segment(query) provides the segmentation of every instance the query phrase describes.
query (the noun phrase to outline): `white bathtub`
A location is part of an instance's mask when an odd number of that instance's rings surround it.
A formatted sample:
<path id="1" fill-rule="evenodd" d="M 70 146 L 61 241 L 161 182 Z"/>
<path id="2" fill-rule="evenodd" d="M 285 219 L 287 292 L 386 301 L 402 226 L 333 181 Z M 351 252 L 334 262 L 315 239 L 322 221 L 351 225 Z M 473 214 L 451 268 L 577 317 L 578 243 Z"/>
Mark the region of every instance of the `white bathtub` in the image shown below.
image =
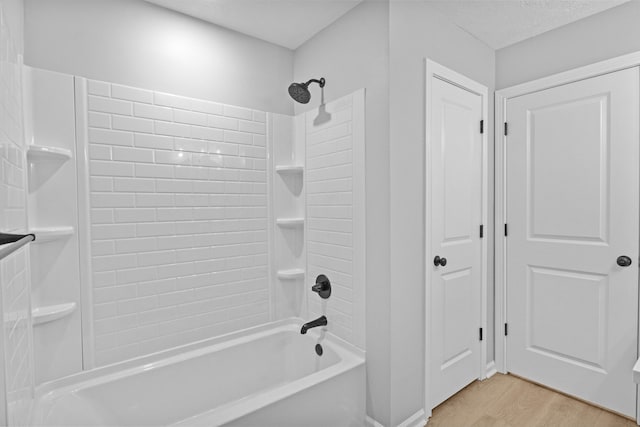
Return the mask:
<path id="1" fill-rule="evenodd" d="M 32 425 L 54 426 L 221 426 L 363 426 L 365 416 L 365 375 L 363 354 L 331 337 L 321 339 L 324 352 L 322 356 L 316 356 L 315 346 L 319 339 L 318 331 L 314 330 L 305 335 L 298 333 L 302 320 L 292 319 L 220 338 L 71 376 L 38 387 Z"/>

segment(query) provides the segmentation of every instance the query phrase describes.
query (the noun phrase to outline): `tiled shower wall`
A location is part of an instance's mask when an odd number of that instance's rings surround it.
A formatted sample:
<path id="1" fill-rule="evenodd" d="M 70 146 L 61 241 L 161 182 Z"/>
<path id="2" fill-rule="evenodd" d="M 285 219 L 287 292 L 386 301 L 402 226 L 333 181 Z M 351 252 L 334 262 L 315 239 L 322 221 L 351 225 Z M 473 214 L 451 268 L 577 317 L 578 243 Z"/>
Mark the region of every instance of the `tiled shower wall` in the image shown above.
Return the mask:
<path id="1" fill-rule="evenodd" d="M 331 280 L 332 294 L 329 300 L 320 300 L 314 292 L 309 294 L 309 306 L 312 319 L 325 313 L 329 321 L 329 330 L 344 340 L 363 348 L 364 334 L 357 317 L 364 315 L 364 311 L 358 311 L 364 302 L 359 300 L 364 283 L 357 280 L 357 269 L 355 257 L 356 246 L 354 228 L 354 117 L 354 94 L 325 105 L 323 109 L 306 112 L 305 119 L 306 136 L 307 206 L 308 225 L 307 248 L 308 276 L 310 283 L 320 274 L 324 274 Z"/>
<path id="2" fill-rule="evenodd" d="M 0 231 L 22 233 L 27 229 L 26 208 L 26 162 L 23 124 L 21 71 L 23 46 L 22 48 L 23 19 L 21 2 L 2 0 L 0 4 Z M 32 400 L 33 386 L 32 345 L 30 315 L 30 298 L 28 248 L 26 247 L 0 261 L 0 278 L 1 282 L 4 350 L 4 367 L 7 398 L 7 423 L 13 426 L 26 425 Z"/>
<path id="3" fill-rule="evenodd" d="M 103 365 L 263 323 L 269 321 L 267 235 L 266 116 L 263 112 L 95 81 L 88 81 L 88 121 L 94 326 L 96 365 Z"/>

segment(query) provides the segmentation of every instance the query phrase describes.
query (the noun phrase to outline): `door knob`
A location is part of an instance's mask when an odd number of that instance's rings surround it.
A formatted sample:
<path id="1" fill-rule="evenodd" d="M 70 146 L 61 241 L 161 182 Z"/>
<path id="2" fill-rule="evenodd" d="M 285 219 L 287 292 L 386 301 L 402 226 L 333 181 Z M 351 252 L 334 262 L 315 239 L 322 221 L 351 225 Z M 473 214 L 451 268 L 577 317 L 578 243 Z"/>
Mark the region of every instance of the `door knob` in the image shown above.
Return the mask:
<path id="1" fill-rule="evenodd" d="M 439 255 L 435 256 L 434 261 L 433 261 L 435 266 L 442 266 L 442 267 L 446 266 L 447 262 L 447 259 L 443 257 L 437 256 Z"/>
<path id="2" fill-rule="evenodd" d="M 622 267 L 627 267 L 631 265 L 632 263 L 632 261 L 630 257 L 626 256 L 619 256 L 617 259 L 617 264 Z"/>

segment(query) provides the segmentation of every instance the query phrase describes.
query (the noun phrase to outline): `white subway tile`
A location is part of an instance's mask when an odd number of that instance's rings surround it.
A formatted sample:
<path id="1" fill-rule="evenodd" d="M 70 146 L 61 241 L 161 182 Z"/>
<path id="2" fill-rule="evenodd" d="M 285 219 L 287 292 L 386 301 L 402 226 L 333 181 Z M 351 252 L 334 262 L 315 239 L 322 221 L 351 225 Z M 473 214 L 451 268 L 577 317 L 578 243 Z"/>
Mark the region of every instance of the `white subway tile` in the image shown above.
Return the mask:
<path id="1" fill-rule="evenodd" d="M 92 175 L 111 176 L 133 176 L 134 168 L 132 164 L 118 162 L 112 161 L 105 161 L 92 160 L 90 163 L 90 172 Z"/>
<path id="2" fill-rule="evenodd" d="M 137 292 L 138 296 L 158 295 L 161 294 L 174 291 L 176 286 L 176 279 L 166 279 L 162 280 L 155 280 L 147 282 L 141 282 L 137 284 Z M 157 264 L 161 264 L 165 262 L 160 262 Z"/>
<path id="3" fill-rule="evenodd" d="M 91 220 L 93 224 L 110 224 L 114 222 L 114 217 L 112 209 L 108 209 L 92 208 L 91 211 Z M 98 206 L 99 204 L 93 205 Z"/>
<path id="4" fill-rule="evenodd" d="M 154 158 L 156 163 L 165 164 L 175 164 L 173 165 L 190 164 L 191 162 L 191 153 L 187 152 L 179 151 L 172 151 L 156 150 L 154 153 Z"/>
<path id="5" fill-rule="evenodd" d="M 143 164 L 135 164 L 135 176 L 143 178 L 145 177 L 152 178 L 172 178 L 174 174 L 174 168 L 170 165 Z"/>
<path id="6" fill-rule="evenodd" d="M 253 121 L 264 123 L 266 122 L 266 113 L 261 111 L 253 111 Z"/>
<path id="7" fill-rule="evenodd" d="M 191 108 L 191 99 L 185 97 L 174 95 L 162 93 L 154 92 L 154 104 L 158 105 L 177 108 L 188 110 Z"/>
<path id="8" fill-rule="evenodd" d="M 103 145 L 90 144 L 89 149 L 89 155 L 90 159 L 95 160 L 112 160 L 111 153 L 111 147 Z"/>
<path id="9" fill-rule="evenodd" d="M 183 124 L 166 122 L 162 121 L 155 121 L 155 133 L 161 135 L 183 137 L 187 138 L 191 136 L 191 126 Z"/>
<path id="10" fill-rule="evenodd" d="M 113 179 L 109 177 L 90 177 L 90 188 L 92 192 L 108 192 L 113 191 Z"/>
<path id="11" fill-rule="evenodd" d="M 174 143 L 174 149 L 179 151 L 202 152 L 207 152 L 207 142 L 202 140 L 182 138 L 176 137 Z"/>
<path id="12" fill-rule="evenodd" d="M 166 193 L 164 192 L 173 193 L 192 193 L 194 190 L 194 184 L 192 181 L 182 180 L 164 180 L 160 179 L 156 181 L 156 191 L 160 193 Z"/>
<path id="13" fill-rule="evenodd" d="M 139 266 L 153 266 L 160 265 L 171 264 L 175 263 L 175 257 L 176 259 L 175 251 L 159 251 L 155 252 L 143 252 L 137 254 L 137 261 Z"/>
<path id="14" fill-rule="evenodd" d="M 209 153 L 221 155 L 239 155 L 239 145 L 235 144 L 226 143 L 220 142 L 209 142 L 208 147 Z"/>
<path id="15" fill-rule="evenodd" d="M 173 121 L 173 110 L 170 108 L 138 103 L 134 103 L 134 116 L 143 118 L 160 120 L 167 121 Z"/>
<path id="16" fill-rule="evenodd" d="M 224 141 L 227 142 L 232 143 L 245 144 L 249 145 L 253 144 L 253 135 L 249 133 L 232 131 L 224 131 Z"/>
<path id="17" fill-rule="evenodd" d="M 136 238 L 127 238 L 125 239 L 121 238 L 115 241 L 115 248 L 117 253 L 133 253 L 154 251 L 157 247 L 157 243 L 155 238 Z"/>
<path id="18" fill-rule="evenodd" d="M 90 111 L 94 111 L 114 114 L 127 115 L 132 115 L 133 111 L 133 106 L 131 102 L 89 95 L 88 100 L 88 106 Z"/>
<path id="19" fill-rule="evenodd" d="M 131 268 L 136 267 L 136 257 L 131 255 L 112 255 L 108 256 L 94 256 L 92 259 L 92 267 L 95 272 L 104 272 L 116 270 L 120 269 Z"/>
<path id="20" fill-rule="evenodd" d="M 92 95 L 96 95 L 108 97 L 110 96 L 110 85 L 111 84 L 99 81 L 89 80 L 87 82 L 87 87 L 88 93 Z"/>
<path id="21" fill-rule="evenodd" d="M 175 109 L 174 112 L 174 122 L 179 123 L 195 125 L 202 126 L 206 126 L 208 122 L 206 114 L 197 112 Z"/>
<path id="22" fill-rule="evenodd" d="M 264 135 L 260 135 L 254 134 L 252 138 L 253 138 L 253 145 L 257 146 L 266 147 L 266 138 Z"/>
<path id="23" fill-rule="evenodd" d="M 194 138 L 210 141 L 222 141 L 224 136 L 223 130 L 207 127 L 195 126 L 191 126 L 191 136 Z"/>
<path id="24" fill-rule="evenodd" d="M 135 101 L 149 104 L 153 102 L 153 93 L 150 91 L 142 89 L 125 86 L 114 84 L 112 84 L 111 91 L 111 97 L 131 101 Z"/>
<path id="25" fill-rule="evenodd" d="M 163 223 L 159 222 L 157 223 L 140 223 L 136 225 L 136 235 L 140 237 L 153 236 L 160 236 L 175 235 L 175 223 Z M 154 241 L 155 246 L 155 238 Z"/>
<path id="26" fill-rule="evenodd" d="M 133 133 L 114 130 L 99 129 L 93 128 L 89 128 L 89 142 L 92 143 L 112 145 L 133 146 L 134 137 Z"/>
<path id="27" fill-rule="evenodd" d="M 194 218 L 193 210 L 190 208 L 159 208 L 156 210 L 157 214 L 157 221 L 188 221 Z"/>
<path id="28" fill-rule="evenodd" d="M 165 207 L 174 205 L 174 196 L 171 194 L 143 194 L 139 193 L 135 195 L 136 199 L 136 206 L 141 207 Z"/>
<path id="29" fill-rule="evenodd" d="M 135 146 L 141 148 L 164 149 L 173 150 L 174 142 L 172 137 L 158 135 L 140 134 L 135 134 Z"/>
<path id="30" fill-rule="evenodd" d="M 260 134 L 264 135 L 266 131 L 266 126 L 264 123 L 260 123 L 251 121 L 240 120 L 239 123 L 238 130 L 240 131 L 253 133 Z"/>
<path id="31" fill-rule="evenodd" d="M 154 122 L 151 120 L 142 118 L 121 116 L 117 115 L 112 115 L 112 125 L 113 129 L 136 132 L 145 133 L 153 133 L 154 129 Z"/>
<path id="32" fill-rule="evenodd" d="M 222 104 L 214 102 L 204 100 L 192 99 L 191 102 L 191 110 L 204 113 L 222 115 L 223 113 L 223 108 Z"/>
<path id="33" fill-rule="evenodd" d="M 113 160 L 131 162 L 138 162 L 149 163 L 153 162 L 153 150 L 135 148 L 121 147 L 113 147 L 112 152 Z"/>
<path id="34" fill-rule="evenodd" d="M 225 117 L 221 116 L 211 115 L 208 118 L 208 126 L 214 128 L 232 130 L 238 130 L 238 120 L 233 118 Z"/>
<path id="35" fill-rule="evenodd" d="M 90 195 L 90 203 L 93 208 L 108 208 L 127 207 L 131 207 L 135 206 L 135 196 L 132 194 L 110 193 L 105 193 L 95 194 L 96 193 Z"/>
<path id="36" fill-rule="evenodd" d="M 120 223 L 145 222 L 152 222 L 156 220 L 156 210 L 152 208 L 117 208 L 114 210 L 115 218 L 115 222 Z"/>
<path id="37" fill-rule="evenodd" d="M 135 226 L 128 224 L 103 224 L 99 225 L 93 225 L 91 228 L 91 237 L 95 240 L 106 239 L 129 238 L 135 237 Z"/>
<path id="38" fill-rule="evenodd" d="M 155 192 L 155 182 L 153 179 L 135 178 L 121 178 L 117 177 L 113 178 L 115 191 L 120 192 Z"/>
<path id="39" fill-rule="evenodd" d="M 252 120 L 253 114 L 252 110 L 244 108 L 227 105 L 224 105 L 224 115 L 228 117 L 238 118 L 248 120 Z"/>
<path id="40" fill-rule="evenodd" d="M 139 268 L 120 270 L 116 272 L 116 283 L 120 285 L 125 284 L 143 282 L 153 280 L 157 278 L 157 271 L 155 267 L 142 267 L 144 268 Z"/>
<path id="41" fill-rule="evenodd" d="M 111 116 L 108 114 L 96 112 L 89 112 L 88 117 L 88 123 L 90 127 L 105 128 L 111 128 Z"/>

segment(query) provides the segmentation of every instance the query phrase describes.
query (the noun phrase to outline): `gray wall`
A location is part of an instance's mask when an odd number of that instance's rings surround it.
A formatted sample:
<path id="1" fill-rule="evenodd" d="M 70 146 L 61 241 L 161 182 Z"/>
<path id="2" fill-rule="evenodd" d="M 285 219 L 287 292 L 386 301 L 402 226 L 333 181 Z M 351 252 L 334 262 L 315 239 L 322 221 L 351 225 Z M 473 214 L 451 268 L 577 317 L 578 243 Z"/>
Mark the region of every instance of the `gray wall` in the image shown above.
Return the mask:
<path id="1" fill-rule="evenodd" d="M 388 2 L 376 0 L 362 3 L 297 49 L 294 62 L 294 80 L 305 81 L 311 78 L 325 77 L 327 82 L 324 90 L 325 102 L 330 101 L 364 87 L 366 91 L 366 233 L 367 244 L 366 281 L 367 374 L 368 384 L 367 399 L 368 415 L 389 426 L 390 414 L 389 377 L 390 360 L 389 299 L 389 140 L 388 75 L 389 57 Z M 296 104 L 296 113 L 318 107 L 321 99 L 318 87 L 314 85 L 311 89 L 312 99 L 309 105 Z"/>
<path id="2" fill-rule="evenodd" d="M 140 0 L 25 0 L 25 63 L 34 67 L 181 95 L 205 99 L 267 111 L 291 115 L 294 109 L 285 91 L 292 78 L 293 51 L 174 12 Z"/>
<path id="3" fill-rule="evenodd" d="M 634 0 L 619 6 L 499 50 L 496 54 L 496 88 L 499 89 L 603 60 L 640 50 L 640 1 Z"/>
<path id="4" fill-rule="evenodd" d="M 425 350 L 424 338 L 425 236 L 425 146 L 424 124 L 425 120 L 425 57 L 433 60 L 487 86 L 491 95 L 494 85 L 495 55 L 493 50 L 450 22 L 425 2 L 392 2 L 390 6 L 390 136 L 391 268 L 391 371 L 391 425 L 396 425 L 423 407 L 425 402 L 423 389 Z M 489 123 L 493 122 L 493 101 L 489 99 Z M 489 142 L 494 137 L 490 131 Z M 489 299 L 494 297 L 491 289 Z"/>

